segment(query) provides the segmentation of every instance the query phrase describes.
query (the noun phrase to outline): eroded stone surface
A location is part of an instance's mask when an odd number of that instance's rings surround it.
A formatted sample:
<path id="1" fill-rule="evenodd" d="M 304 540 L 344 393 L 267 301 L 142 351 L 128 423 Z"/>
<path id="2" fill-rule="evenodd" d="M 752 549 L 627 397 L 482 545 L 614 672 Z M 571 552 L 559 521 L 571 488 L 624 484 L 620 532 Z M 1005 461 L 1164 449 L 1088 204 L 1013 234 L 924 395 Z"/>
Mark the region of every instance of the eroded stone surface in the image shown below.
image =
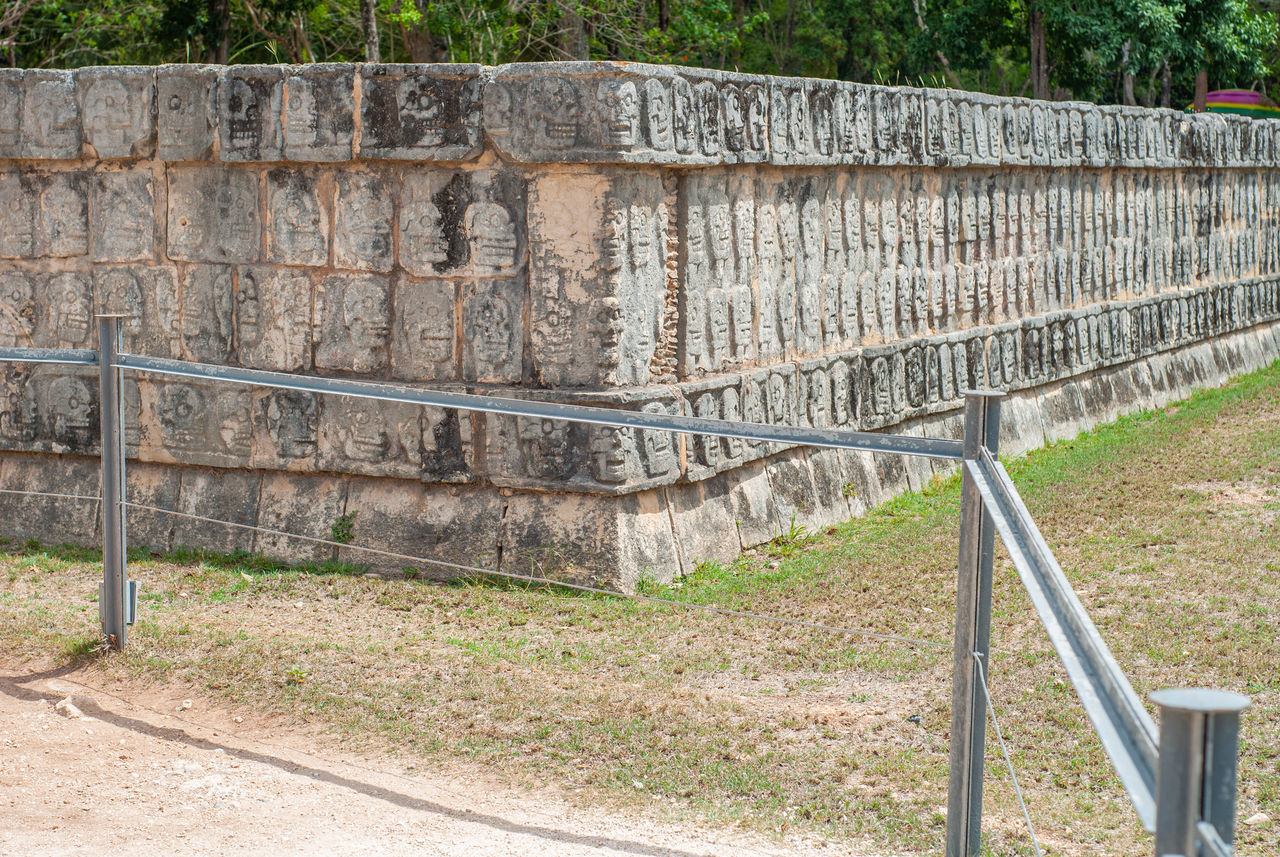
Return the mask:
<path id="1" fill-rule="evenodd" d="M 315 373 L 773 425 L 956 436 L 966 388 L 1007 390 L 1004 448 L 1013 452 L 1145 402 L 1163 401 L 1274 356 L 1280 306 L 1279 123 L 1082 104 L 635 65 L 570 63 L 539 66 L 126 67 L 62 73 L 0 69 L 0 346 L 91 348 L 93 311 L 122 311 L 125 351 L 293 373 Z M 469 413 L 140 377 L 124 384 L 125 450 L 149 471 L 156 504 L 210 504 L 238 521 L 269 520 L 323 536 L 340 513 L 378 508 L 374 538 L 441 550 L 448 519 L 508 560 L 629 581 L 646 562 L 687 566 L 774 537 L 791 519 L 818 527 L 946 470 L 933 464 L 711 437 Z M 13 454 L 94 454 L 98 396 L 92 371 L 8 366 L 4 377 L 3 446 Z M 535 540 L 579 538 L 597 560 L 587 569 Z M 141 528 L 161 546 L 187 536 L 157 519 Z M 327 557 L 276 538 L 262 540 L 273 551 Z M 315 509 L 283 501 L 290 490 L 315 490 Z M 221 497 L 217 472 L 235 473 L 236 497 Z M 568 497 L 581 517 L 563 519 L 554 501 Z M 260 480 L 256 511 L 243 504 Z M 711 536 L 736 521 L 737 537 Z"/>

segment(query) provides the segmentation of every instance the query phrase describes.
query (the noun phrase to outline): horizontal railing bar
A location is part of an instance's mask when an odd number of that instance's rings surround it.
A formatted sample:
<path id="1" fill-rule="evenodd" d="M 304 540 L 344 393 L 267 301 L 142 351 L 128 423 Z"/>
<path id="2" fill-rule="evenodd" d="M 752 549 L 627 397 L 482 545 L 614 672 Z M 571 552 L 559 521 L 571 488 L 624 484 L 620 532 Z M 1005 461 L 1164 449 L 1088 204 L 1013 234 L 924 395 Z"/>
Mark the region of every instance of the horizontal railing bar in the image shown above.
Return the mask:
<path id="1" fill-rule="evenodd" d="M 1064 574 L 1002 465 L 984 449 L 978 459 L 964 461 L 967 472 L 971 475 L 1054 646 L 1101 741 L 1145 828 L 1153 833 L 1155 824 L 1155 776 L 1158 752 L 1156 728 Z"/>
<path id="2" fill-rule="evenodd" d="M 0 347 L 0 361 L 79 365 L 98 365 L 98 354 L 97 350 L 12 347 Z"/>
<path id="3" fill-rule="evenodd" d="M 0 495 L 11 495 L 34 496 L 50 498 L 97 502 L 101 501 L 101 496 L 86 495 L 63 493 L 38 491 L 15 489 L 0 489 Z"/>
<path id="4" fill-rule="evenodd" d="M 115 365 L 131 370 L 232 383 L 263 386 L 321 394 L 340 395 L 497 414 L 561 420 L 599 425 L 665 431 L 819 447 L 907 455 L 946 460 L 960 460 L 962 448 L 960 441 L 841 430 L 778 426 L 550 402 L 411 388 L 383 383 L 316 377 L 206 364 L 137 355 L 120 354 Z"/>

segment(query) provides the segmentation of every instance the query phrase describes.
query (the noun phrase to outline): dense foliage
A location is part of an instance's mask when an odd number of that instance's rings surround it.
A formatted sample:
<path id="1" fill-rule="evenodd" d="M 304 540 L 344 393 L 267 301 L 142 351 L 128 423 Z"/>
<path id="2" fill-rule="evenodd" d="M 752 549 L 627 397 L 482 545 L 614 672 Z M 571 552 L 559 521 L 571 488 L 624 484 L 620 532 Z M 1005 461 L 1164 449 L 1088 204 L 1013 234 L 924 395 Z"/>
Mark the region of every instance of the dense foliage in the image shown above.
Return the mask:
<path id="1" fill-rule="evenodd" d="M 288 62 L 357 61 L 368 57 L 366 18 L 376 21 L 374 43 L 381 61 L 501 63 L 510 61 L 579 58 L 645 61 L 857 80 L 961 87 L 1005 94 L 1035 94 L 1110 102 L 1183 105 L 1191 100 L 1197 71 L 1207 71 L 1210 88 L 1267 88 L 1280 68 L 1276 26 L 1280 0 L 827 0 L 0 0 L 0 60 L 16 66 L 73 67 L 91 64 L 185 62 Z"/>

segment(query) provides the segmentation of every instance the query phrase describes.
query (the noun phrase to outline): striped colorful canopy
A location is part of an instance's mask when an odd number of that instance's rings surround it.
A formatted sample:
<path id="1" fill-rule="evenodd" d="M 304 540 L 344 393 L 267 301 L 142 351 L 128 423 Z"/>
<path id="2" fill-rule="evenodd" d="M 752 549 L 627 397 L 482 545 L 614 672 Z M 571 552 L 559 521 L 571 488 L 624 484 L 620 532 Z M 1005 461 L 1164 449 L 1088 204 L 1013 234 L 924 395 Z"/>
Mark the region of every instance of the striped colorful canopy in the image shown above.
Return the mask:
<path id="1" fill-rule="evenodd" d="M 1207 112 L 1240 114 L 1262 118 L 1280 118 L 1280 108 L 1270 99 L 1260 93 L 1247 90 L 1218 90 L 1207 93 L 1206 104 Z M 1186 112 L 1192 112 L 1195 105 L 1187 105 Z"/>

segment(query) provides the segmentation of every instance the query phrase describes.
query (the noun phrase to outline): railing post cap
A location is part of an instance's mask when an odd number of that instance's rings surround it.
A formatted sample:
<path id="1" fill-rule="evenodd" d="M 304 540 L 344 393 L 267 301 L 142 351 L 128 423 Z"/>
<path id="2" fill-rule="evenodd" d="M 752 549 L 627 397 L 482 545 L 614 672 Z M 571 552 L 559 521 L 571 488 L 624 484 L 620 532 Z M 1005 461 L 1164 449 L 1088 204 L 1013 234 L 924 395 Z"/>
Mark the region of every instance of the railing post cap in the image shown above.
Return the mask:
<path id="1" fill-rule="evenodd" d="M 135 317 L 135 313 L 95 313 L 95 318 L 104 320 L 115 319 L 131 318 Z"/>
<path id="2" fill-rule="evenodd" d="M 995 390 L 964 390 L 961 394 L 967 397 L 1004 398 L 1007 394 L 1004 392 Z"/>
<path id="3" fill-rule="evenodd" d="M 1230 691 L 1206 688 L 1170 688 L 1153 692 L 1149 698 L 1162 708 L 1210 714 L 1215 713 L 1240 712 L 1248 708 L 1251 704 L 1250 698 Z"/>

